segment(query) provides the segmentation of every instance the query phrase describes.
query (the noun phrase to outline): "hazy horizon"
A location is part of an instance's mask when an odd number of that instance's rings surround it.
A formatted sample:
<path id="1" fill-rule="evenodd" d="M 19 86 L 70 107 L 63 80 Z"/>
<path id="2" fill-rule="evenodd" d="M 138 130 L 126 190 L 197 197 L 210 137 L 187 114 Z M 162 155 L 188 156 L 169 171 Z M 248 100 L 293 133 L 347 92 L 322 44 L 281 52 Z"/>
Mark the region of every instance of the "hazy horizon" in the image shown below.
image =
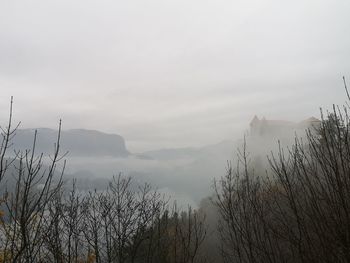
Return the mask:
<path id="1" fill-rule="evenodd" d="M 227 139 L 241 138 L 255 114 L 268 119 L 280 119 L 299 121 L 312 116 L 319 117 L 319 107 L 331 108 L 331 103 L 343 104 L 345 100 L 342 76 L 350 78 L 350 34 L 349 1 L 300 1 L 255 0 L 247 1 L 210 0 L 176 1 L 164 0 L 136 1 L 50 1 L 38 0 L 27 2 L 0 0 L 0 62 L 1 112 L 8 112 L 9 98 L 13 95 L 15 100 L 14 111 L 15 119 L 22 122 L 21 128 L 47 127 L 55 129 L 61 117 L 64 129 L 84 128 L 119 134 L 125 138 L 129 150 L 136 152 L 160 148 L 207 145 Z M 2 120 L 6 120 L 6 115 L 2 114 Z"/>

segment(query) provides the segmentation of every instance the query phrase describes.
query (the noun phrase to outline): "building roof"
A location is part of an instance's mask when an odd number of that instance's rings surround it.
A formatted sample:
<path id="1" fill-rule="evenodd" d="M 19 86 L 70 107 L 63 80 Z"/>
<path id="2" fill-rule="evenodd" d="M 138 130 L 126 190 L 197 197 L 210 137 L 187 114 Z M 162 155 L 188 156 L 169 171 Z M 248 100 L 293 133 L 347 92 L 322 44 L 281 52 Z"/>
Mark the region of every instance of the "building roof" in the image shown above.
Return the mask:
<path id="1" fill-rule="evenodd" d="M 254 125 L 255 123 L 259 123 L 260 121 L 258 117 L 257 116 L 256 114 L 250 123 L 250 125 Z"/>

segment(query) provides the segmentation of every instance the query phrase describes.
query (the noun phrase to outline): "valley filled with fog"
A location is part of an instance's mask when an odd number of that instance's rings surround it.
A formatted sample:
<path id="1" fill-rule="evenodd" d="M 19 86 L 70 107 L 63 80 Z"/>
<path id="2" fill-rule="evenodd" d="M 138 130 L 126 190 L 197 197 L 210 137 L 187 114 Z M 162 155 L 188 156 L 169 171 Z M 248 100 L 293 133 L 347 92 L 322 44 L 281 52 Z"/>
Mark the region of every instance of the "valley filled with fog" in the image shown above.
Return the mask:
<path id="1" fill-rule="evenodd" d="M 60 152 L 67 161 L 64 176 L 65 180 L 77 179 L 78 188 L 82 191 L 97 190 L 104 190 L 113 176 L 122 175 L 131 177 L 138 183 L 149 183 L 181 206 L 185 207 L 189 205 L 196 208 L 202 199 L 214 194 L 213 184 L 214 180 L 219 178 L 227 172 L 228 164 L 236 161 L 238 152 L 245 146 L 250 159 L 261 169 L 260 173 L 264 173 L 268 166 L 267 156 L 278 152 L 279 144 L 283 148 L 292 147 L 296 136 L 305 137 L 306 129 L 313 126 L 307 120 L 298 124 L 286 121 L 275 121 L 265 120 L 267 126 L 264 131 L 259 127 L 254 129 L 254 118 L 247 126 L 246 132 L 239 138 L 232 138 L 232 140 L 225 140 L 215 144 L 198 147 L 176 148 L 167 148 L 137 153 L 130 152 L 127 148 L 127 142 L 122 136 L 114 134 L 107 134 L 99 131 L 82 129 L 61 131 Z M 44 156 L 49 156 L 54 146 L 58 131 L 42 128 L 37 130 L 36 154 L 44 153 Z M 13 149 L 20 150 L 30 149 L 33 142 L 34 129 L 18 129 L 13 141 Z"/>

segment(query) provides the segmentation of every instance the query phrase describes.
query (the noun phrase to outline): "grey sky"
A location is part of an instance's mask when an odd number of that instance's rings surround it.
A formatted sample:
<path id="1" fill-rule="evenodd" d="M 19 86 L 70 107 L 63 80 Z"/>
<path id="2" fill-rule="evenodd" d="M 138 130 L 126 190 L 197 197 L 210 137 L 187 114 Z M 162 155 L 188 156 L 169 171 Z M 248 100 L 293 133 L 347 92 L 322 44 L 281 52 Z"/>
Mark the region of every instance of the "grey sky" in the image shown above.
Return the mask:
<path id="1" fill-rule="evenodd" d="M 342 75 L 350 77 L 350 0 L 296 0 L 292 1 L 274 0 L 109 0 L 30 0 L 0 0 L 0 108 L 2 121 L 8 108 L 9 97 L 14 94 L 16 118 L 22 120 L 22 127 L 56 127 L 59 118 L 63 119 L 64 128 L 86 128 L 121 134 L 126 139 L 128 148 L 134 151 L 164 147 L 176 147 L 214 143 L 224 139 L 240 137 L 254 114 L 274 119 L 300 120 L 318 114 L 318 107 L 344 102 L 344 92 L 341 79 Z"/>

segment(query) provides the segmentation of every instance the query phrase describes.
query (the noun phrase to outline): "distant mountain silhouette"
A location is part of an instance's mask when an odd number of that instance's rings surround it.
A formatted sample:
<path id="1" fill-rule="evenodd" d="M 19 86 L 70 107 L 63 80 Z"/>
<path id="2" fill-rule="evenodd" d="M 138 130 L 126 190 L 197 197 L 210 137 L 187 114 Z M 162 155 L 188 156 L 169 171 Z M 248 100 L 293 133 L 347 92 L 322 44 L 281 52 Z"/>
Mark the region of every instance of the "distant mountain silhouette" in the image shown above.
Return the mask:
<path id="1" fill-rule="evenodd" d="M 107 134 L 99 131 L 80 129 L 73 129 L 71 130 L 66 130 L 61 132 L 60 148 L 62 153 L 68 151 L 70 156 L 82 156 L 86 157 L 93 156 L 103 156 L 126 157 L 130 154 L 126 148 L 124 138 L 116 134 Z M 47 154 L 53 153 L 54 145 L 57 140 L 58 131 L 56 130 L 45 128 L 39 128 L 38 130 L 37 139 L 36 152 Z M 17 150 L 23 150 L 32 148 L 35 129 L 18 129 L 13 140 L 13 148 Z"/>

